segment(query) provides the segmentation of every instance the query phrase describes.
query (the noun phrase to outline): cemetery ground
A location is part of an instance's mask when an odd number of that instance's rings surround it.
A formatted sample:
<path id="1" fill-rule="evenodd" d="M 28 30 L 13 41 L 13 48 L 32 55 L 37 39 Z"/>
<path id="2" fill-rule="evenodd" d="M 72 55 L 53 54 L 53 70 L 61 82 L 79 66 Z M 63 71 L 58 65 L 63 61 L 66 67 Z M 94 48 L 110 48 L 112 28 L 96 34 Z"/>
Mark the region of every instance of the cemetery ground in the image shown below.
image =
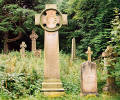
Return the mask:
<path id="1" fill-rule="evenodd" d="M 97 65 L 97 74 L 98 92 L 98 96 L 93 95 L 83 96 L 85 97 L 80 96 L 80 65 L 85 61 L 83 60 L 78 58 L 75 60 L 71 62 L 70 59 L 70 55 L 64 54 L 61 50 L 60 55 L 60 74 L 62 83 L 65 90 L 65 95 L 60 97 L 55 98 L 45 97 L 40 91 L 42 87 L 41 82 L 42 84 L 43 78 L 43 73 L 44 61 L 43 50 L 41 53 L 41 57 L 36 57 L 32 54 L 34 53 L 26 52 L 26 56 L 23 58 L 22 59 L 19 52 L 12 52 L 7 55 L 3 54 L 0 55 L 0 100 L 45 100 L 120 100 L 120 94 L 116 92 L 116 94 L 112 95 L 111 95 L 107 93 L 103 93 L 102 89 L 104 86 L 106 82 L 107 74 L 104 69 L 102 61 L 101 60 L 103 59 L 100 59 L 96 61 Z M 116 82 L 117 86 L 120 86 L 120 80 L 116 78 Z M 118 87 L 118 91 L 119 89 L 120 87 Z"/>

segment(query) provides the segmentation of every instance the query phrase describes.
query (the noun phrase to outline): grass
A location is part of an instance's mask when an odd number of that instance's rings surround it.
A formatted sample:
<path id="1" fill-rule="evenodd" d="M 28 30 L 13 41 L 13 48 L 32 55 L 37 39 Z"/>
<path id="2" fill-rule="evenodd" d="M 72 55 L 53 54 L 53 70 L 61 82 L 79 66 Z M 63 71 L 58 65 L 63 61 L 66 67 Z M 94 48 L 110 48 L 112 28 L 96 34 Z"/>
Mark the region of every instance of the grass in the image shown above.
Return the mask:
<path id="1" fill-rule="evenodd" d="M 26 52 L 26 56 L 25 58 L 21 58 L 19 52 L 12 52 L 7 55 L 2 54 L 1 56 L 0 54 L 0 73 L 1 71 L 0 81 L 5 80 L 3 81 L 7 80 L 7 89 L 6 87 L 4 91 L 1 89 L 0 98 L 0 100 L 10 100 L 10 98 L 16 98 L 16 100 L 120 100 L 120 96 L 119 95 L 115 96 L 110 96 L 102 94 L 102 87 L 104 86 L 106 77 L 105 78 L 106 74 L 103 69 L 102 71 L 102 66 L 98 66 L 97 70 L 98 82 L 98 88 L 99 96 L 97 97 L 93 95 L 89 95 L 85 97 L 81 97 L 80 94 L 80 66 L 84 60 L 78 59 L 72 62 L 70 60 L 70 55 L 65 54 L 61 52 L 60 53 L 60 66 L 61 72 L 60 70 L 61 79 L 63 86 L 65 90 L 66 95 L 58 98 L 52 98 L 44 97 L 42 93 L 40 92 L 41 86 L 41 84 L 43 80 L 43 69 L 44 65 L 43 50 L 40 58 L 36 57 L 31 53 L 30 52 Z M 20 74 L 23 73 L 26 75 L 22 77 L 17 74 Z M 7 76 L 7 77 L 5 76 L 6 74 Z M 7 92 L 5 92 L 6 89 Z M 5 83 L 4 86 L 5 88 Z"/>

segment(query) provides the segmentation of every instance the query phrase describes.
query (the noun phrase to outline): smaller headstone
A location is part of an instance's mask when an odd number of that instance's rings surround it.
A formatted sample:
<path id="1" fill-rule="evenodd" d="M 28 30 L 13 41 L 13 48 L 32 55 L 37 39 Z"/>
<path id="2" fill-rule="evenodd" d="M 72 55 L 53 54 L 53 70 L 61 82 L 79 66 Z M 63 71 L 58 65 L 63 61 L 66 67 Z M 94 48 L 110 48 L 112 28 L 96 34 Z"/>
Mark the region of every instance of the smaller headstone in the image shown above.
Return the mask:
<path id="1" fill-rule="evenodd" d="M 22 42 L 20 46 L 21 49 L 20 50 L 21 57 L 24 58 L 25 56 L 25 48 L 28 46 L 24 43 L 26 42 Z"/>
<path id="2" fill-rule="evenodd" d="M 76 56 L 76 45 L 75 38 L 72 39 L 72 43 L 71 56 L 71 60 L 75 60 Z"/>
<path id="3" fill-rule="evenodd" d="M 96 63 L 92 62 L 91 61 L 91 56 L 92 52 L 89 46 L 88 48 L 88 52 L 87 50 L 88 57 L 88 61 L 82 64 L 81 69 L 81 95 L 86 95 L 90 94 L 91 95 L 92 94 L 97 95 L 97 78 L 96 67 Z"/>
<path id="4" fill-rule="evenodd" d="M 34 56 L 39 57 L 41 56 L 41 49 L 38 49 L 40 50 L 36 50 L 34 53 Z"/>
<path id="5" fill-rule="evenodd" d="M 30 38 L 32 41 L 32 50 L 33 52 L 36 51 L 36 40 L 38 37 L 38 35 L 34 32 L 36 31 L 32 30 L 32 35 L 31 33 Z"/>

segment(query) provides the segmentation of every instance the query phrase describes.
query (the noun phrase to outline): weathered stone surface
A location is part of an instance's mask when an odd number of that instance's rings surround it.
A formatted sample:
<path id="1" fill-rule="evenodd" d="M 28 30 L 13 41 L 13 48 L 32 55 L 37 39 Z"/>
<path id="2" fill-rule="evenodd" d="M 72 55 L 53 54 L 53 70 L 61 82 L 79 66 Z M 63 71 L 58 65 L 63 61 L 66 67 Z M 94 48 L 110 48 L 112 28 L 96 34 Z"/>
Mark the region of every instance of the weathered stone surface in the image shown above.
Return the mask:
<path id="1" fill-rule="evenodd" d="M 113 47 L 109 46 L 107 46 L 107 49 L 102 53 L 102 57 L 104 57 L 104 66 L 110 66 L 112 64 L 112 60 L 114 63 L 114 57 L 118 56 L 117 55 L 117 54 L 113 52 Z"/>
<path id="2" fill-rule="evenodd" d="M 35 14 L 35 25 L 40 25 L 40 14 Z"/>
<path id="3" fill-rule="evenodd" d="M 36 51 L 36 40 L 38 37 L 38 35 L 34 32 L 36 31 L 32 30 L 32 35 L 31 33 L 30 38 L 32 41 L 32 47 L 31 47 L 33 52 Z"/>
<path id="4" fill-rule="evenodd" d="M 20 50 L 21 57 L 24 58 L 25 56 L 25 48 L 28 46 L 24 43 L 26 42 L 22 42 L 20 46 L 21 49 Z"/>
<path id="5" fill-rule="evenodd" d="M 84 95 L 90 94 L 94 94 L 97 95 L 97 79 L 96 68 L 96 64 L 92 62 L 88 61 L 84 63 L 83 63 L 81 67 L 81 93 Z"/>
<path id="6" fill-rule="evenodd" d="M 106 68 L 108 76 L 106 82 L 106 84 L 103 89 L 104 92 L 108 92 L 112 94 L 115 93 L 116 93 L 117 88 L 115 82 L 115 77 L 111 75 L 111 70 L 115 70 L 114 67 L 113 63 L 117 62 L 116 61 L 116 59 L 115 59 L 117 55 L 115 52 L 114 54 L 113 47 L 109 46 L 107 46 L 107 49 L 102 53 L 102 57 L 104 57 L 104 67 Z"/>
<path id="7" fill-rule="evenodd" d="M 92 62 L 91 61 L 91 55 L 94 53 L 92 52 L 90 47 L 88 47 L 88 51 L 85 53 L 88 54 L 88 61 Z"/>
<path id="8" fill-rule="evenodd" d="M 45 8 L 48 9 L 52 8 L 53 10 L 53 8 L 56 9 L 57 9 L 57 5 L 55 4 L 47 4 L 46 3 Z"/>
<path id="9" fill-rule="evenodd" d="M 60 74 L 59 70 L 60 72 L 59 65 L 59 45 L 58 36 L 58 32 L 53 32 L 50 34 L 49 32 L 45 31 L 45 46 L 44 51 L 45 49 L 44 54 L 45 52 L 45 59 L 44 57 L 45 61 L 44 73 L 45 79 L 59 79 L 60 78 Z"/>
<path id="10" fill-rule="evenodd" d="M 96 67 L 96 63 L 92 62 L 91 61 L 91 56 L 93 52 L 92 52 L 90 47 L 88 47 L 88 51 L 86 52 L 88 55 L 88 61 L 86 62 L 81 65 L 81 93 L 82 95 L 93 94 L 97 95 L 97 78 Z"/>
<path id="11" fill-rule="evenodd" d="M 60 30 L 59 29 L 62 25 L 66 25 L 67 23 L 67 15 L 62 15 L 60 11 L 55 8 L 55 6 L 52 7 L 53 4 L 49 4 L 47 5 L 46 4 L 46 9 L 41 12 L 40 17 L 40 24 L 43 29 L 50 32 L 56 31 Z M 49 5 L 49 8 L 48 6 Z"/>
<path id="12" fill-rule="evenodd" d="M 62 21 L 63 19 L 63 25 L 67 25 L 68 24 L 67 15 L 68 14 L 62 14 L 62 19 L 63 17 Z"/>
<path id="13" fill-rule="evenodd" d="M 41 49 L 34 51 L 34 56 L 39 57 L 41 56 Z"/>
<path id="14" fill-rule="evenodd" d="M 72 43 L 71 56 L 71 60 L 75 60 L 76 56 L 76 45 L 75 38 L 72 39 Z"/>
<path id="15" fill-rule="evenodd" d="M 59 38 L 58 31 L 55 30 L 57 30 L 62 26 L 59 26 L 61 22 L 60 15 L 57 15 L 57 10 L 55 10 L 57 6 L 52 4 L 47 4 L 46 7 L 47 10 L 46 11 L 45 10 L 46 14 L 47 15 L 41 15 L 41 22 L 40 22 L 42 27 L 45 31 L 44 50 L 44 80 L 42 84 L 42 90 L 40 91 L 43 91 L 45 95 L 53 97 L 59 96 L 64 94 L 64 87 L 63 89 L 62 84 L 60 80 L 60 76 L 59 59 Z M 58 25 L 59 27 L 56 26 Z M 43 14 L 43 12 L 41 13 Z"/>

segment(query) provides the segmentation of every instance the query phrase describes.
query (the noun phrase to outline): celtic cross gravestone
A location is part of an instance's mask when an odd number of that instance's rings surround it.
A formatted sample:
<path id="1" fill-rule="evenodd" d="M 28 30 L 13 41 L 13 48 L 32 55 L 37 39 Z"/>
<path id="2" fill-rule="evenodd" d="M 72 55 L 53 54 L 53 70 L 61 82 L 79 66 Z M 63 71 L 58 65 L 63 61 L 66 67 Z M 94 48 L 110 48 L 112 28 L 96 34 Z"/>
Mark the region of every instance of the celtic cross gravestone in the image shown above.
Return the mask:
<path id="1" fill-rule="evenodd" d="M 42 11 L 41 14 L 36 14 L 35 17 L 35 24 L 37 25 L 41 25 L 41 27 L 45 30 L 44 45 L 44 80 L 42 84 L 42 91 L 43 91 L 45 95 L 50 96 L 59 96 L 64 94 L 64 88 L 62 87 L 62 83 L 60 79 L 60 75 L 59 60 L 59 36 L 58 31 L 61 26 L 67 24 L 67 15 L 63 14 L 61 14 L 61 12 L 57 9 L 57 5 L 55 4 L 46 4 L 45 10 Z"/>
<path id="2" fill-rule="evenodd" d="M 20 50 L 21 57 L 24 58 L 25 56 L 25 48 L 28 46 L 24 43 L 26 42 L 22 42 L 20 46 L 21 49 Z"/>
<path id="3" fill-rule="evenodd" d="M 32 35 L 31 33 L 30 38 L 32 41 L 32 51 L 36 51 L 36 40 L 38 37 L 38 35 L 34 32 L 36 31 L 32 30 Z"/>

